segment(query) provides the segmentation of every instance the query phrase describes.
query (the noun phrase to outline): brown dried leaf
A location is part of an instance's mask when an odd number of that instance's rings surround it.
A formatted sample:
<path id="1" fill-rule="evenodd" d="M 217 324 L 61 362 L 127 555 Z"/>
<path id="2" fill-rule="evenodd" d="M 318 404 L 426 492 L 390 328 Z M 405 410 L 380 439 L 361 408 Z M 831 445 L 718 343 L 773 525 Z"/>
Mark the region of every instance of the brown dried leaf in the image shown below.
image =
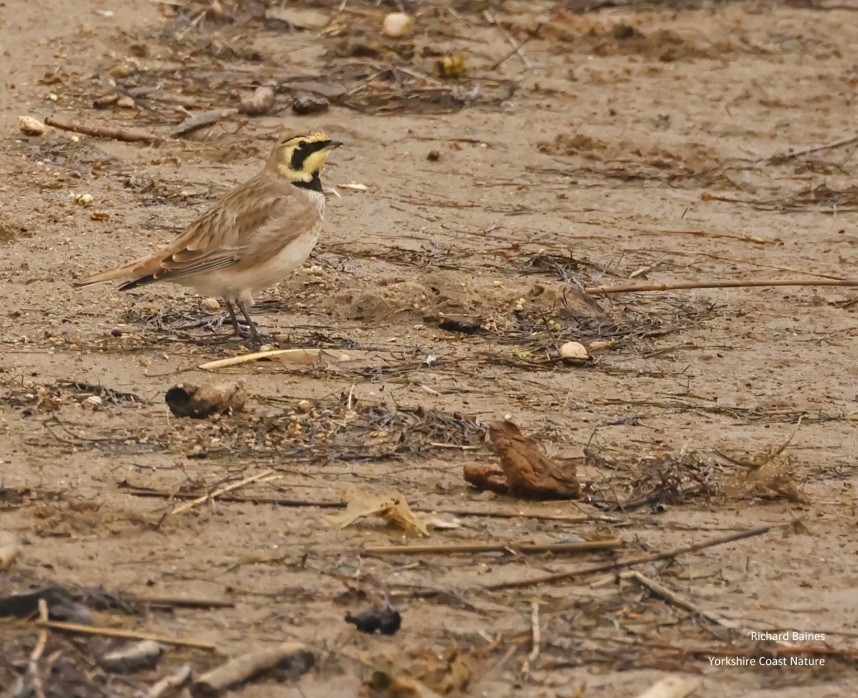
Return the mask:
<path id="1" fill-rule="evenodd" d="M 574 463 L 559 464 L 541 451 L 535 441 L 524 436 L 515 424 L 509 421 L 496 421 L 489 424 L 489 436 L 500 458 L 500 462 L 511 494 L 522 498 L 545 499 L 557 498 L 563 499 L 580 497 L 581 491 Z"/>

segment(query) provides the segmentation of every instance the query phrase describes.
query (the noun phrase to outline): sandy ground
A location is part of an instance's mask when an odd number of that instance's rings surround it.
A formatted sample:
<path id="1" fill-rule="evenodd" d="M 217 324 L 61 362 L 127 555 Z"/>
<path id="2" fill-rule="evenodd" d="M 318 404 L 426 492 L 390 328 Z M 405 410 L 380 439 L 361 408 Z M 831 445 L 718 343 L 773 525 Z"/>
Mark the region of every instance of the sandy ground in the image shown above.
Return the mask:
<path id="1" fill-rule="evenodd" d="M 582 14 L 557 9 L 534 36 L 547 5 L 519 4 L 423 6 L 414 36 L 400 42 L 380 37 L 384 9 L 370 2 L 291 16 L 292 28 L 252 2 L 244 12 L 173 3 L 34 0 L 0 7 L 0 129 L 0 292 L 5 316 L 0 363 L 1 525 L 24 543 L 0 588 L 11 594 L 39 584 L 155 596 L 228 599 L 233 608 L 94 612 L 99 624 L 214 642 L 225 656 L 290 638 L 313 646 L 318 665 L 297 682 L 264 678 L 233 692 L 240 697 L 394 695 L 369 686 L 374 672 L 414 677 L 441 694 L 500 696 L 634 696 L 669 672 L 702 680 L 696 696 L 852 696 L 858 691 L 854 667 L 858 621 L 855 502 L 858 399 L 855 291 L 833 288 L 706 289 L 582 298 L 577 285 L 858 276 L 856 145 L 854 123 L 858 77 L 858 28 L 855 11 L 736 3 L 710 9 L 610 8 Z M 150 251 L 257 169 L 279 134 L 321 128 L 347 144 L 333 156 L 325 183 L 332 188 L 323 239 L 305 268 L 257 300 L 256 319 L 275 345 L 352 352 L 353 360 L 315 365 L 262 362 L 206 373 L 197 365 L 249 351 L 211 326 L 217 318 L 193 293 L 158 285 L 123 294 L 108 286 L 74 290 L 70 282 Z M 566 555 L 376 555 L 363 547 L 416 542 L 372 519 L 339 530 L 321 507 L 219 502 L 164 517 L 175 503 L 133 495 L 128 486 L 198 493 L 269 469 L 278 477 L 242 488 L 238 494 L 320 502 L 341 502 L 350 487 L 401 493 L 414 508 L 484 515 L 437 514 L 457 528 L 432 531 L 429 544 L 553 542 L 616 536 L 624 542 L 620 552 Z M 557 458 L 583 456 L 584 501 L 532 503 L 474 492 L 461 478 L 465 462 L 496 462 L 483 436 L 483 423 L 508 416 Z M 185 661 L 202 670 L 221 661 L 213 653 L 170 648 L 157 668 L 117 679 L 81 669 L 104 645 L 55 636 L 48 647 L 63 652 L 47 695 L 133 695 Z M 722 621 L 716 623 L 611 573 L 493 593 L 477 587 L 676 548 L 764 524 L 770 533 L 637 568 Z M 210 420 L 174 419 L 162 397 L 176 383 L 241 380 L 250 396 L 247 411 Z M 759 666 L 775 649 L 725 625 L 751 630 L 823 633 L 820 667 Z M 169 133 L 187 114 L 232 106 L 266 81 L 281 85 L 274 111 L 261 117 L 234 116 L 180 139 Z M 38 138 L 18 133 L 19 114 L 156 132 L 155 146 L 48 130 Z M 0 687 L 8 691 L 38 637 L 33 626 L 1 626 Z M 383 599 L 388 591 L 404 625 L 394 637 L 359 635 L 342 617 Z M 328 112 L 299 117 L 288 108 L 293 82 L 337 84 Z M 556 361 L 558 345 L 565 341 L 614 341 L 582 368 Z M 466 56 L 468 75 L 457 82 L 426 77 L 445 54 Z M 439 313 L 478 317 L 479 332 L 467 334 L 439 327 Z M 134 104 L 93 110 L 93 99 L 132 91 Z M 532 602 L 538 606 L 542 649 L 524 671 L 532 646 Z M 714 666 L 713 658 L 756 658 L 757 666 Z"/>

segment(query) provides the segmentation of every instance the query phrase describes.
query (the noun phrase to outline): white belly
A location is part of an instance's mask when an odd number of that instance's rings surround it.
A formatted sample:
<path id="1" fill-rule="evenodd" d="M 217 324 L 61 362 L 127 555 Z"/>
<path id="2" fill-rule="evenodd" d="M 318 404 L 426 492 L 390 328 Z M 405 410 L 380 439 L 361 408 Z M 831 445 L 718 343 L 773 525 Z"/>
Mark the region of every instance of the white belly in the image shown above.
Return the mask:
<path id="1" fill-rule="evenodd" d="M 286 278 L 302 265 L 316 245 L 321 227 L 324 208 L 324 195 L 318 195 L 318 201 L 314 201 L 320 216 L 313 229 L 296 238 L 268 259 L 256 258 L 251 265 L 245 259 L 232 266 L 213 271 L 209 273 L 177 280 L 179 282 L 193 287 L 204 295 L 222 297 L 231 302 L 240 301 L 244 303 L 251 303 L 253 293 L 269 288 Z M 276 222 L 267 232 L 277 234 Z"/>

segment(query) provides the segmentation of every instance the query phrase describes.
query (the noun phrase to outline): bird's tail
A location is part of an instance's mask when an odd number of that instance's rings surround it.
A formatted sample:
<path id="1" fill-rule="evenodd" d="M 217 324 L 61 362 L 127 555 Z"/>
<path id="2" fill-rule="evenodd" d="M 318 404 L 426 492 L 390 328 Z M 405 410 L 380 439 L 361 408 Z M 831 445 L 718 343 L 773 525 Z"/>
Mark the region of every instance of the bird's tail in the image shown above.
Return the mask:
<path id="1" fill-rule="evenodd" d="M 160 266 L 160 258 L 149 256 L 131 262 L 115 269 L 106 271 L 72 283 L 73 287 L 81 287 L 113 281 L 122 281 L 126 282 L 125 286 L 130 287 L 140 280 L 151 276 Z"/>

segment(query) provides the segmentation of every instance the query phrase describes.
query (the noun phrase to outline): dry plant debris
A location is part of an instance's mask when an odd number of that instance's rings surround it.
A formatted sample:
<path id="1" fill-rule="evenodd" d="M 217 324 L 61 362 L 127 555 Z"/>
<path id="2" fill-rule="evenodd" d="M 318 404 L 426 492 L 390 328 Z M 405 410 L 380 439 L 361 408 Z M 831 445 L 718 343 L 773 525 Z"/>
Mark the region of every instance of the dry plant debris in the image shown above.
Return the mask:
<path id="1" fill-rule="evenodd" d="M 402 620 L 400 612 L 386 603 L 383 607 L 374 607 L 366 609 L 355 614 L 347 613 L 344 621 L 354 625 L 360 632 L 371 634 L 393 635 L 400 629 Z"/>
<path id="2" fill-rule="evenodd" d="M 416 537 L 429 537 L 429 532 L 426 525 L 410 508 L 404 497 L 398 493 L 377 495 L 358 488 L 352 488 L 346 492 L 345 497 L 347 504 L 346 510 L 340 514 L 327 517 L 329 522 L 342 528 L 349 527 L 361 518 L 374 517 L 381 517 L 389 524 L 395 525 L 403 529 L 406 535 Z"/>
<path id="3" fill-rule="evenodd" d="M 311 648 L 301 643 L 293 642 L 285 642 L 275 646 L 252 651 L 234 658 L 224 664 L 201 675 L 193 681 L 190 691 L 193 698 L 209 698 L 220 695 L 229 689 L 240 685 L 268 672 L 276 672 L 281 677 L 286 677 L 293 680 L 311 669 L 315 663 L 315 654 Z"/>
<path id="4" fill-rule="evenodd" d="M 561 465 L 544 454 L 534 440 L 524 436 L 516 425 L 509 421 L 497 421 L 489 423 L 489 437 L 499 456 L 501 466 L 509 493 L 517 497 L 533 499 L 565 499 L 581 497 L 581 486 L 577 478 L 575 464 L 568 462 Z"/>
<path id="5" fill-rule="evenodd" d="M 202 385 L 189 384 L 179 384 L 169 389 L 165 395 L 165 400 L 173 415 L 180 417 L 190 417 L 198 419 L 208 417 L 214 414 L 225 414 L 239 412 L 244 408 L 248 396 L 242 384 L 238 382 L 223 383 Z"/>

